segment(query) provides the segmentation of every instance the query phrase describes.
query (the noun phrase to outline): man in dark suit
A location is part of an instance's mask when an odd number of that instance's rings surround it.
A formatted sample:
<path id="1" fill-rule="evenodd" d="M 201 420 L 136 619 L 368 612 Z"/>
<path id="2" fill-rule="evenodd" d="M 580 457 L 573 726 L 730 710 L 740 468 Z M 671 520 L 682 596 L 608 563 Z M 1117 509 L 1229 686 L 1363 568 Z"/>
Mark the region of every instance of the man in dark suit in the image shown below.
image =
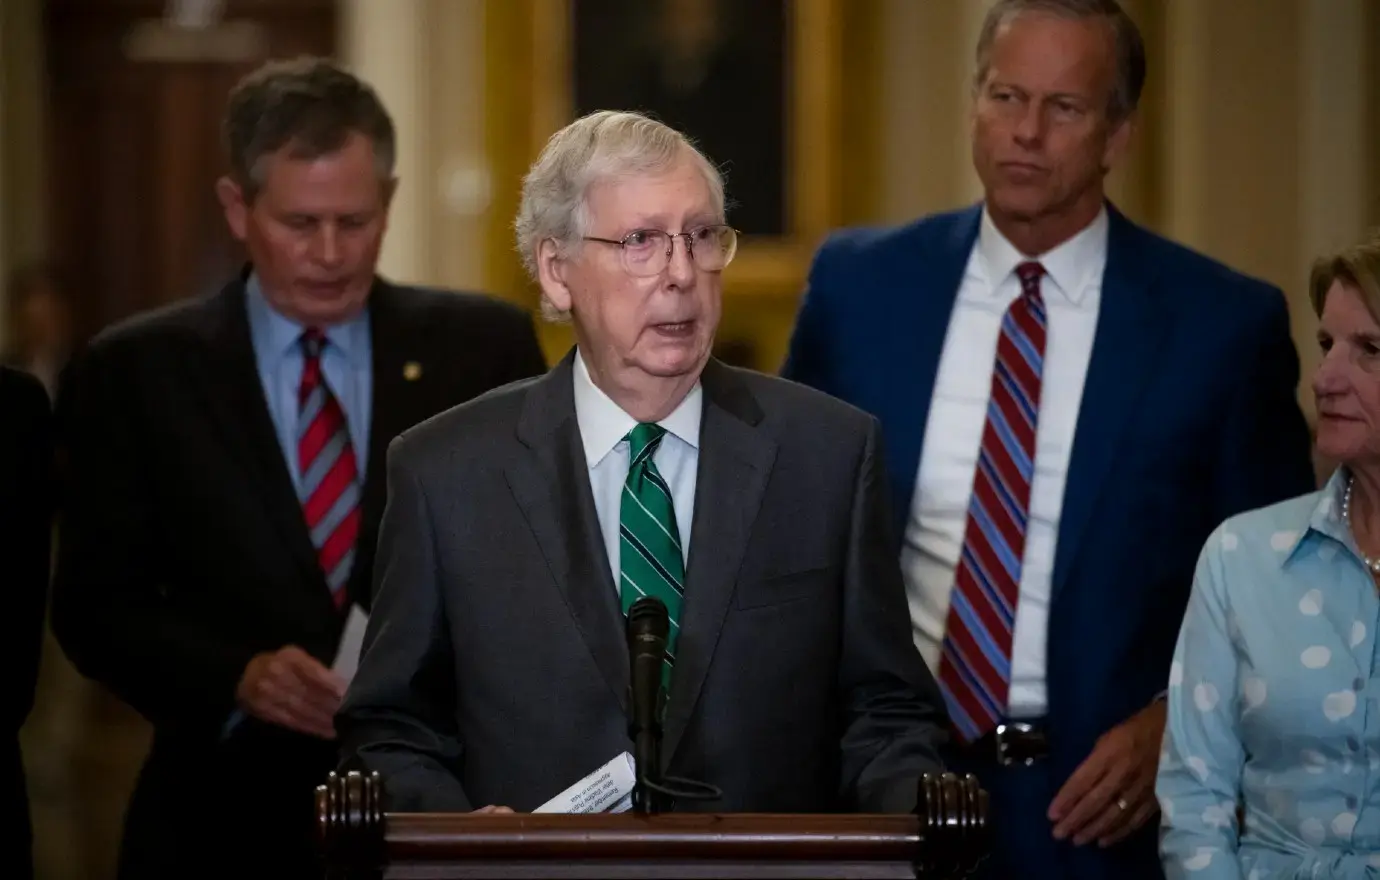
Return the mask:
<path id="1" fill-rule="evenodd" d="M 32 708 L 37 679 L 49 578 L 53 500 L 51 483 L 53 452 L 52 419 L 48 395 L 38 378 L 8 367 L 0 367 L 0 488 L 0 558 L 5 566 L 3 628 L 0 653 L 5 671 L 0 706 L 4 714 L 4 746 L 0 761 L 0 795 L 8 807 L 0 844 L 0 875 L 26 879 L 33 876 L 31 823 L 19 734 Z"/>
<path id="2" fill-rule="evenodd" d="M 982 205 L 889 230 L 838 232 L 817 253 L 783 373 L 869 411 L 880 419 L 889 454 L 887 472 L 916 644 L 939 680 L 955 726 L 954 765 L 977 773 L 990 791 L 998 838 L 990 877 L 1129 879 L 1161 876 L 1156 853 L 1154 780 L 1164 723 L 1163 692 L 1198 553 L 1211 529 L 1231 514 L 1311 490 L 1309 437 L 1295 398 L 1299 370 L 1282 293 L 1137 227 L 1105 202 L 1102 178 L 1125 150 L 1146 68 L 1137 28 L 1113 0 L 1003 0 L 992 7 L 978 46 L 972 154 L 986 193 Z"/>
<path id="3" fill-rule="evenodd" d="M 936 770 L 944 720 L 935 686 L 910 644 L 885 497 L 875 420 L 802 386 L 722 366 L 709 356 L 720 313 L 721 271 L 735 253 L 736 235 L 723 222 L 723 186 L 716 170 L 674 130 L 637 114 L 599 111 L 557 132 L 527 178 L 517 224 L 519 244 L 549 312 L 573 316 L 577 346 L 551 373 L 456 408 L 402 435 L 389 452 L 389 500 L 380 539 L 377 597 L 359 670 L 337 721 L 347 756 L 381 773 L 393 810 L 460 810 L 493 807 L 530 811 L 630 747 L 627 722 L 629 671 L 623 616 L 643 594 L 663 600 L 672 618 L 662 772 L 719 786 L 721 801 L 676 804 L 677 808 L 749 811 L 911 810 L 922 773 Z"/>
<path id="4" fill-rule="evenodd" d="M 63 516 L 54 609 L 55 634 L 78 668 L 128 702 L 154 724 L 154 742 L 126 816 L 121 876 L 146 877 L 269 873 L 300 876 L 313 869 L 312 793 L 336 762 L 332 720 L 346 683 L 332 668 L 350 607 L 369 608 L 375 541 L 385 497 L 384 451 L 394 435 L 432 415 L 499 385 L 544 372 L 530 317 L 517 309 L 476 295 L 396 286 L 374 275 L 393 182 L 394 128 L 372 89 L 327 62 L 309 59 L 267 66 L 243 81 L 231 96 L 225 125 L 232 172 L 217 185 L 230 228 L 247 246 L 252 266 L 217 294 L 132 319 L 97 336 L 67 385 L 68 502 Z"/>

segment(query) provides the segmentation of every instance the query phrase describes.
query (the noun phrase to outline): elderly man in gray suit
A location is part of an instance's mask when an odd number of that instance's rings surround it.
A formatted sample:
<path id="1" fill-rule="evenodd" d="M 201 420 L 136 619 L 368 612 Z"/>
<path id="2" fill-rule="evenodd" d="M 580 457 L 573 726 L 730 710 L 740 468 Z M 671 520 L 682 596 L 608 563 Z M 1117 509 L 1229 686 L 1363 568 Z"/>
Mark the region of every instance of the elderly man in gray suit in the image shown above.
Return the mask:
<path id="1" fill-rule="evenodd" d="M 360 666 L 336 723 L 349 764 L 381 772 L 391 811 L 531 810 L 630 747 L 627 718 L 629 671 L 623 616 L 642 594 L 662 598 L 671 614 L 663 773 L 713 784 L 723 792 L 718 802 L 678 802 L 674 808 L 757 812 L 910 811 L 923 773 L 937 772 L 946 722 L 936 685 L 913 646 L 885 494 L 878 426 L 870 416 L 801 385 L 725 366 L 710 356 L 721 311 L 721 274 L 736 250 L 736 234 L 725 222 L 723 181 L 712 164 L 678 132 L 638 114 L 603 111 L 581 118 L 553 136 L 526 178 L 516 227 L 521 254 L 542 289 L 544 311 L 573 318 L 577 347 L 546 375 L 498 390 L 419 425 L 393 442 L 388 459 L 389 496 L 378 549 L 378 587 Z"/>

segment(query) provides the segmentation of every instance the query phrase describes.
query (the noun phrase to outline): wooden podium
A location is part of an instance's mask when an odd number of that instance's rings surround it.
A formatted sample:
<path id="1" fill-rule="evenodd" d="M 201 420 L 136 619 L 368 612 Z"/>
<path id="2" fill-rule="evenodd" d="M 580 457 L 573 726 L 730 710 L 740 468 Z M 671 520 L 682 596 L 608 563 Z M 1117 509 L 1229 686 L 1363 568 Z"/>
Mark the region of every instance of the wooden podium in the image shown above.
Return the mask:
<path id="1" fill-rule="evenodd" d="M 702 813 L 616 814 L 518 814 L 504 815 L 385 813 L 380 776 L 351 772 L 341 776 L 334 773 L 316 792 L 317 821 L 328 880 L 382 880 L 388 878 L 713 878 L 955 878 L 970 876 L 988 852 L 986 795 L 972 776 L 926 776 L 921 783 L 920 802 L 915 815 L 723 814 Z"/>

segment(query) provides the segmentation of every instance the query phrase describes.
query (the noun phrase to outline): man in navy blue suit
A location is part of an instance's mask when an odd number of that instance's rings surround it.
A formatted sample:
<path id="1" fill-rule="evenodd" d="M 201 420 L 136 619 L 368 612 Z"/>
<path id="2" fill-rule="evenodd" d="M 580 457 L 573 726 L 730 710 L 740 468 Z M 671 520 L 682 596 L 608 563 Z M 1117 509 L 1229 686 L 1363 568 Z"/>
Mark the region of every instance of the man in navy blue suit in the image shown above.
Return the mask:
<path id="1" fill-rule="evenodd" d="M 1295 398 L 1299 369 L 1282 292 L 1136 227 L 1106 201 L 1103 177 L 1125 152 L 1145 74 L 1145 52 L 1136 26 L 1113 0 L 1000 0 L 989 12 L 978 47 L 972 122 L 973 160 L 986 192 L 981 205 L 886 230 L 840 232 L 816 254 L 784 374 L 855 404 L 881 419 L 888 456 L 888 475 L 916 645 L 941 682 L 956 737 L 952 766 L 977 773 L 992 796 L 997 838 L 990 876 L 1034 878 L 1158 878 L 1153 787 L 1164 722 L 1163 691 L 1197 556 L 1211 529 L 1231 514 L 1313 489 L 1308 430 Z"/>

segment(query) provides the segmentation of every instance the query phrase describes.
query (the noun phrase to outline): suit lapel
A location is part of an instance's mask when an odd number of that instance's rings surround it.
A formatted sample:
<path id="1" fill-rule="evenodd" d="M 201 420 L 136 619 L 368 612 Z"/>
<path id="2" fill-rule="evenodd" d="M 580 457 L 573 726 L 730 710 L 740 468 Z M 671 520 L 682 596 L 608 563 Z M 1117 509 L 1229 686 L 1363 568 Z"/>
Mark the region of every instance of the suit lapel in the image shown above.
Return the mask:
<path id="1" fill-rule="evenodd" d="M 1068 577 L 1074 558 L 1102 491 L 1116 491 L 1104 482 L 1149 379 L 1156 373 L 1158 352 L 1170 326 L 1170 317 L 1153 295 L 1157 266 L 1146 252 L 1142 233 L 1109 205 L 1108 259 L 1103 282 L 1095 339 L 1083 395 L 1069 464 L 1053 574 L 1052 598 L 1057 598 Z"/>
<path id="2" fill-rule="evenodd" d="M 757 428 L 763 414 L 745 385 L 727 368 L 711 360 L 703 375 L 704 401 L 693 518 L 684 602 L 681 612 L 681 634 L 666 715 L 664 758 L 668 763 L 674 755 L 701 692 L 724 621 L 776 453 L 776 443 Z"/>
<path id="3" fill-rule="evenodd" d="M 405 317 L 398 299 L 399 291 L 382 280 L 377 280 L 370 295 L 370 325 L 372 360 L 372 383 L 371 420 L 366 479 L 366 497 L 381 500 L 386 482 L 385 470 L 387 447 L 394 438 L 413 423 L 408 417 L 415 389 L 422 380 L 420 375 L 410 379 L 406 370 L 409 354 Z"/>
<path id="4" fill-rule="evenodd" d="M 756 428 L 763 414 L 745 386 L 729 369 L 711 360 L 701 380 L 705 391 L 690 551 L 677 664 L 667 709 L 664 756 L 669 761 L 680 741 L 702 689 L 724 621 L 776 453 L 776 444 Z M 574 409 L 573 352 L 531 387 L 520 418 L 518 435 L 528 452 L 505 467 L 505 476 L 594 661 L 626 714 L 629 671 L 623 619 L 603 542 Z"/>
<path id="5" fill-rule="evenodd" d="M 560 591 L 597 666 L 625 713 L 628 707 L 629 664 L 622 616 L 599 524 L 574 408 L 573 350 L 555 368 L 534 383 L 525 401 L 517 435 L 528 451 L 505 468 L 506 479 L 541 550 L 555 584 Z"/>
<path id="6" fill-rule="evenodd" d="M 214 381 L 206 387 L 217 389 L 205 398 L 233 454 L 240 455 L 251 480 L 263 501 L 267 517 L 275 526 L 295 562 L 300 566 L 307 583 L 320 583 L 320 597 L 328 604 L 329 596 L 289 473 L 271 418 L 256 364 L 245 302 L 245 277 L 239 278 L 210 301 L 209 347 Z"/>
<path id="7" fill-rule="evenodd" d="M 973 208 L 954 216 L 929 241 L 922 241 L 916 251 L 898 252 L 897 258 L 906 262 L 885 269 L 883 275 L 890 279 L 916 278 L 915 287 L 899 292 L 889 300 L 896 307 L 886 313 L 879 337 L 886 342 L 878 361 L 878 393 L 872 409 L 882 425 L 888 454 L 893 523 L 899 540 L 909 516 L 938 367 L 952 313 L 979 226 L 981 208 Z M 916 389 L 913 394 L 895 394 L 897 387 Z M 915 264 L 924 267 L 917 274 Z"/>
<path id="8" fill-rule="evenodd" d="M 410 353 L 406 315 L 401 291 L 379 278 L 370 293 L 371 378 L 372 382 L 371 411 L 365 478 L 362 490 L 361 528 L 358 544 L 365 552 L 357 552 L 355 567 L 351 577 L 350 595 L 357 598 L 369 595 L 372 588 L 370 576 L 374 545 L 386 500 L 386 458 L 389 442 L 430 413 L 417 401 L 428 377 L 422 372 L 406 370 Z"/>

